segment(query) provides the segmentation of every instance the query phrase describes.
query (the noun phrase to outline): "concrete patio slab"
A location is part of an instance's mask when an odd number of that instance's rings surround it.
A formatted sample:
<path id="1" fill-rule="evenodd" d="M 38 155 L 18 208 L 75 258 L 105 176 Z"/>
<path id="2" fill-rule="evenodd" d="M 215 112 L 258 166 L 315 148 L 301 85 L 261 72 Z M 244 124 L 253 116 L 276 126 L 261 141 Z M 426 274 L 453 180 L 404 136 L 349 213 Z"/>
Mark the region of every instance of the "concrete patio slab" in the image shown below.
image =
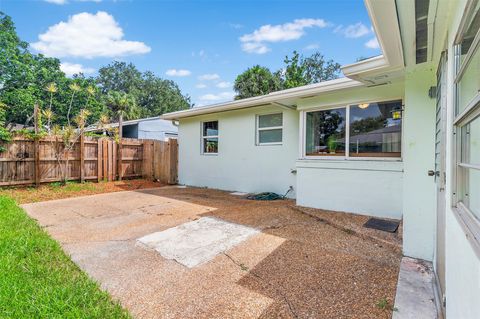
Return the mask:
<path id="1" fill-rule="evenodd" d="M 393 319 L 414 319 L 418 318 L 431 319 L 435 319 L 439 318 L 435 301 L 435 292 L 434 288 L 435 282 L 435 278 L 432 264 L 428 262 L 407 257 L 403 257 L 401 263 L 395 301 L 395 309 L 393 315 Z"/>
<path id="2" fill-rule="evenodd" d="M 216 218 L 208 217 L 204 217 L 166 230 L 148 235 L 138 239 L 138 241 L 148 247 L 157 251 L 166 259 L 172 259 L 190 268 L 197 266 L 213 259 L 215 256 L 232 248 L 250 237 L 259 233 L 259 231 L 250 227 L 227 222 Z"/>
<path id="3" fill-rule="evenodd" d="M 249 200 L 224 192 L 208 189 L 164 187 L 154 189 L 104 194 L 23 205 L 28 214 L 37 220 L 48 233 L 59 242 L 75 263 L 94 279 L 137 318 L 263 318 L 388 318 L 392 315 L 375 306 L 379 300 L 386 298 L 393 303 L 401 255 L 388 247 L 334 227 L 312 217 L 298 212 L 290 200 L 270 202 Z M 205 218 L 219 220 L 258 231 L 257 233 L 215 255 L 209 260 L 190 268 L 138 244 L 137 239 L 151 234 L 168 230 Z"/>

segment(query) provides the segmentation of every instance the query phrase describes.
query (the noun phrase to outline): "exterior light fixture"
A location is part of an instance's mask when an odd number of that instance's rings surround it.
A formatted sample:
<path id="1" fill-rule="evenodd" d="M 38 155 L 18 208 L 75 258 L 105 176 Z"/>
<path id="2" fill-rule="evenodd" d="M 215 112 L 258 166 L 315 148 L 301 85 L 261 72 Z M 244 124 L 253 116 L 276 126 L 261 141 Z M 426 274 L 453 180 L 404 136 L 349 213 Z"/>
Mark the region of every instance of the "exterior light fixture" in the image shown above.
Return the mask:
<path id="1" fill-rule="evenodd" d="M 368 108 L 370 104 L 368 103 L 361 103 L 363 104 L 359 104 L 358 107 L 362 109 L 364 109 Z"/>

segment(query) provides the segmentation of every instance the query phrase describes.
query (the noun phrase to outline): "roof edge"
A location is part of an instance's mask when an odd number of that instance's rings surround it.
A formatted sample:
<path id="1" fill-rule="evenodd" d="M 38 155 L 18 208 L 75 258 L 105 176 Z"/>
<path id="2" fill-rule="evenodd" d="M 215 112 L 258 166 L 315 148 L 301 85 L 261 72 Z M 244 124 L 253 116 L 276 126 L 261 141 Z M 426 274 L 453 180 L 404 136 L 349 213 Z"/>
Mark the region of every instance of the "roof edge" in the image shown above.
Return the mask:
<path id="1" fill-rule="evenodd" d="M 165 114 L 161 116 L 162 119 L 169 120 L 176 120 L 183 118 L 207 114 L 234 110 L 272 104 L 289 99 L 303 98 L 322 93 L 355 87 L 364 86 L 364 83 L 348 78 L 344 77 L 337 79 L 331 80 L 295 88 L 269 93 L 269 94 L 230 102 L 222 103 L 201 107 L 195 107 L 188 110 L 184 110 Z"/>

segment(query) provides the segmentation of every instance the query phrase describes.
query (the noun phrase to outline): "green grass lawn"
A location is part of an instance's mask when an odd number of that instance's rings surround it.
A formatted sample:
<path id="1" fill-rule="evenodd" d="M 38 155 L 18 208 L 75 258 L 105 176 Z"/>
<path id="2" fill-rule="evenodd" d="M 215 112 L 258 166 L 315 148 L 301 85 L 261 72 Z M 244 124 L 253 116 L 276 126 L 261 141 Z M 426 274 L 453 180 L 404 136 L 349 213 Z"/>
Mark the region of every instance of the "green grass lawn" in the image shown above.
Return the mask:
<path id="1" fill-rule="evenodd" d="M 130 318 L 129 314 L 110 298 L 106 292 L 100 290 L 98 285 L 77 267 L 61 249 L 58 243 L 52 239 L 11 199 L 0 195 L 0 318 Z"/>

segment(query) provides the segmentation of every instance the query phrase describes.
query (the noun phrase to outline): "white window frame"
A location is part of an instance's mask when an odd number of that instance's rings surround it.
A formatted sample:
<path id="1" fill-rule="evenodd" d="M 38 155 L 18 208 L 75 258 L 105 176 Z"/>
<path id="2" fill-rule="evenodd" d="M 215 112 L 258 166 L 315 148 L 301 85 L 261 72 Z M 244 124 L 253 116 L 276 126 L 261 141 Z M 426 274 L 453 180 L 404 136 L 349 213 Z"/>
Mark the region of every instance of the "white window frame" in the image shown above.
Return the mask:
<path id="1" fill-rule="evenodd" d="M 305 160 L 327 160 L 346 161 L 344 160 L 353 161 L 378 161 L 401 162 L 403 159 L 404 124 L 403 114 L 404 115 L 403 105 L 404 101 L 403 97 L 393 97 L 384 99 L 370 100 L 361 101 L 353 103 L 326 106 L 305 110 L 301 112 L 300 121 L 301 136 L 300 141 L 301 142 L 300 147 L 301 150 L 300 155 L 300 159 Z M 345 141 L 350 141 L 350 107 L 366 103 L 374 103 L 396 101 L 402 101 L 402 113 L 401 136 L 400 157 L 356 157 L 350 157 L 349 143 L 346 143 L 345 156 L 330 156 L 326 155 L 322 156 L 311 156 L 306 155 L 306 119 L 307 113 L 339 109 L 345 108 L 346 112 L 345 121 L 346 125 L 345 136 Z"/>
<path id="2" fill-rule="evenodd" d="M 219 134 L 220 130 L 219 121 L 217 120 L 210 120 L 208 121 L 202 121 L 200 126 L 201 132 L 201 154 L 204 155 L 211 156 L 209 155 L 214 156 L 218 155 L 219 141 L 220 141 Z M 205 140 L 208 138 L 217 138 L 218 141 L 217 152 L 205 152 Z M 217 122 L 217 131 L 218 131 L 217 135 L 204 135 L 204 125 L 205 123 L 209 123 L 212 122 Z"/>
<path id="3" fill-rule="evenodd" d="M 468 24 L 472 17 L 473 11 L 479 0 L 469 0 L 466 5 L 464 14 L 458 30 L 456 36 L 453 49 L 455 61 L 454 66 L 454 120 L 453 125 L 454 137 L 453 158 L 454 156 L 453 181 L 452 208 L 454 215 L 462 228 L 474 251 L 480 259 L 480 219 L 468 208 L 468 195 L 464 197 L 466 177 L 466 169 L 480 170 L 480 165 L 462 162 L 462 147 L 468 152 L 468 144 L 462 145 L 462 130 L 464 127 L 480 117 L 480 91 L 469 101 L 462 112 L 458 113 L 459 107 L 459 88 L 462 78 L 470 64 L 471 60 L 480 49 L 480 27 L 477 32 L 471 45 L 462 62 L 461 59 L 461 44 L 463 36 L 470 26 Z"/>
<path id="4" fill-rule="evenodd" d="M 256 117 L 256 145 L 259 146 L 280 145 L 284 144 L 283 143 L 283 134 L 284 120 L 284 116 L 283 112 L 272 112 L 274 113 L 257 114 Z M 260 140 L 260 131 L 278 130 L 279 128 L 281 131 L 281 142 L 277 142 L 261 143 Z M 258 119 L 262 116 L 274 115 L 278 115 L 279 113 L 282 117 L 282 124 L 281 126 L 277 126 L 265 127 L 261 128 L 259 125 L 260 119 Z"/>

